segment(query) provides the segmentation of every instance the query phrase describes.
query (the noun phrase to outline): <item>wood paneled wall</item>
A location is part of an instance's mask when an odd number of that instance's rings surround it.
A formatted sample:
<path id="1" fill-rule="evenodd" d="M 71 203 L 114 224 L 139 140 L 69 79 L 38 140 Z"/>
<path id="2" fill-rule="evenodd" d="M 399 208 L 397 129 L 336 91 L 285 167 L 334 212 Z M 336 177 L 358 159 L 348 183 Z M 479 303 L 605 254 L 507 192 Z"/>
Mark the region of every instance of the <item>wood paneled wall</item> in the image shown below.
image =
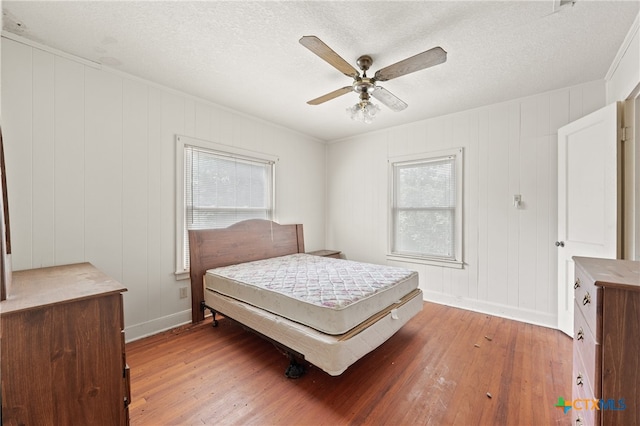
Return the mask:
<path id="1" fill-rule="evenodd" d="M 305 243 L 309 250 L 325 248 L 325 144 L 308 137 L 130 76 L 96 68 L 92 65 L 2 38 L 2 109 L 13 248 L 13 270 L 88 261 L 129 288 L 124 298 L 127 338 L 132 339 L 180 324 L 190 319 L 190 298 L 179 299 L 179 288 L 190 284 L 175 279 L 175 134 L 181 134 L 280 157 L 276 169 L 276 219 L 282 223 L 304 223 Z"/>
<path id="2" fill-rule="evenodd" d="M 174 279 L 175 161 L 174 138 L 177 133 L 280 156 L 277 168 L 276 207 L 280 223 L 304 222 L 306 249 L 330 248 L 342 250 L 350 259 L 386 263 L 388 186 L 387 161 L 389 157 L 463 146 L 465 150 L 464 227 L 464 270 L 430 266 L 402 264 L 418 270 L 427 299 L 540 324 L 556 326 L 556 263 L 554 242 L 556 231 L 556 129 L 605 105 L 605 83 L 600 81 L 401 126 L 332 143 L 327 147 L 316 140 L 142 80 L 112 72 L 2 38 L 2 104 L 9 186 L 14 270 L 89 261 L 130 288 L 124 303 L 128 338 L 138 338 L 189 320 L 188 299 L 179 299 L 179 288 L 188 284 Z M 522 193 L 523 207 L 517 211 L 512 205 L 512 195 Z"/>
<path id="3" fill-rule="evenodd" d="M 329 145 L 327 155 L 327 247 L 341 250 L 351 259 L 386 264 L 388 217 L 388 158 L 464 146 L 464 270 L 407 263 L 397 264 L 420 271 L 420 286 L 429 300 L 555 327 L 557 311 L 556 267 L 557 201 L 557 128 L 605 105 L 605 81 L 591 83 L 427 120 L 343 140 Z M 521 209 L 513 207 L 512 196 L 521 193 L 523 202 Z"/>

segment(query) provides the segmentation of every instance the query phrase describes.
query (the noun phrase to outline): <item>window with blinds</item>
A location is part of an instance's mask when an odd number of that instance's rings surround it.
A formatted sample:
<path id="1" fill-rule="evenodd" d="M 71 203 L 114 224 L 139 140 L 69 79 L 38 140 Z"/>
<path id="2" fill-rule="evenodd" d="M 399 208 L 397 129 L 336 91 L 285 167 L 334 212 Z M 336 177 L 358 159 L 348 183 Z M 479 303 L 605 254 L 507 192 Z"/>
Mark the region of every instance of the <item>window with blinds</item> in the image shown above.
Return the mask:
<path id="1" fill-rule="evenodd" d="M 462 149 L 447 154 L 439 153 L 432 156 L 422 156 L 418 158 L 405 159 L 391 163 L 391 171 L 390 254 L 403 257 L 433 259 L 449 262 L 461 262 L 461 232 L 462 228 L 461 219 L 462 181 L 461 177 L 462 157 Z"/>
<path id="2" fill-rule="evenodd" d="M 188 229 L 224 228 L 241 221 L 251 219 L 273 219 L 273 203 L 274 159 L 252 157 L 232 152 L 226 152 L 197 145 L 182 142 L 183 157 L 182 198 L 182 237 L 181 258 L 177 268 L 178 272 L 189 271 Z"/>

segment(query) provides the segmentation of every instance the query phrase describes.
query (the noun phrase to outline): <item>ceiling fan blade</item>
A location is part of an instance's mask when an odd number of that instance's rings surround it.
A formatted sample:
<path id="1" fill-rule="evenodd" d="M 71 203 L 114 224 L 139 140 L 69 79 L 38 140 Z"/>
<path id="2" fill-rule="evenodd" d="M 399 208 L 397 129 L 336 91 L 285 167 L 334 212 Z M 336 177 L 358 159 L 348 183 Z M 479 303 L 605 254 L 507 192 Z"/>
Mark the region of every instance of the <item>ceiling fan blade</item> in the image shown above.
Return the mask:
<path id="1" fill-rule="evenodd" d="M 298 41 L 304 46 L 344 74 L 353 78 L 359 77 L 359 72 L 317 37 L 315 36 L 304 36 Z"/>
<path id="2" fill-rule="evenodd" d="M 312 100 L 308 101 L 307 104 L 312 105 L 318 105 L 325 102 L 345 94 L 353 91 L 353 86 L 345 86 L 345 87 L 338 89 L 334 91 Z"/>
<path id="3" fill-rule="evenodd" d="M 436 47 L 381 69 L 377 71 L 374 77 L 376 81 L 385 81 L 433 66 L 446 62 L 447 52 L 440 47 Z"/>
<path id="4" fill-rule="evenodd" d="M 376 85 L 376 89 L 371 93 L 371 97 L 372 96 L 392 110 L 398 112 L 404 110 L 408 105 L 403 101 L 384 88 Z"/>

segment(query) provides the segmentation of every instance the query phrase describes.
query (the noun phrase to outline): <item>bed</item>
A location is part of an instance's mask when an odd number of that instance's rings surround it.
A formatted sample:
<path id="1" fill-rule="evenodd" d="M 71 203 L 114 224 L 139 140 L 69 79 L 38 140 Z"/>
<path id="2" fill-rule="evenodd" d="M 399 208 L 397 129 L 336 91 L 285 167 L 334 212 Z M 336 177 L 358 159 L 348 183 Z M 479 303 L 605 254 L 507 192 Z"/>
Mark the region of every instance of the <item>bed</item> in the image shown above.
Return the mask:
<path id="1" fill-rule="evenodd" d="M 340 375 L 351 365 L 386 341 L 423 308 L 423 303 L 417 273 L 406 269 L 310 255 L 304 252 L 303 228 L 301 224 L 282 225 L 266 220 L 247 220 L 223 229 L 189 230 L 192 307 L 192 322 L 202 322 L 206 310 L 211 310 L 213 327 L 218 324 L 216 313 L 233 320 L 274 343 L 289 355 L 290 363 L 285 373 L 289 378 L 299 377 L 305 369 L 298 359 L 303 359 L 333 376 Z"/>

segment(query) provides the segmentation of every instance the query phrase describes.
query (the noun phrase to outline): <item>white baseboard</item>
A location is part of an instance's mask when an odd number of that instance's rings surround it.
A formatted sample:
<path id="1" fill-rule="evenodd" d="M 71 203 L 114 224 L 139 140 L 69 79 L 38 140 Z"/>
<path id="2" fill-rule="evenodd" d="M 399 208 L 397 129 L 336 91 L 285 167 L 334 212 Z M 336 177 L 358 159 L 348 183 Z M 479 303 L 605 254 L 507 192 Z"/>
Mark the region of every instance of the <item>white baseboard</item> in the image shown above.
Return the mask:
<path id="1" fill-rule="evenodd" d="M 425 301 L 436 303 L 477 312 L 509 319 L 550 328 L 557 329 L 557 316 L 547 313 L 498 304 L 490 302 L 453 296 L 436 292 L 423 290 L 423 297 Z"/>
<path id="2" fill-rule="evenodd" d="M 141 339 L 191 322 L 191 311 L 190 309 L 142 323 L 136 324 L 125 328 L 125 340 L 127 343 L 132 341 Z"/>

